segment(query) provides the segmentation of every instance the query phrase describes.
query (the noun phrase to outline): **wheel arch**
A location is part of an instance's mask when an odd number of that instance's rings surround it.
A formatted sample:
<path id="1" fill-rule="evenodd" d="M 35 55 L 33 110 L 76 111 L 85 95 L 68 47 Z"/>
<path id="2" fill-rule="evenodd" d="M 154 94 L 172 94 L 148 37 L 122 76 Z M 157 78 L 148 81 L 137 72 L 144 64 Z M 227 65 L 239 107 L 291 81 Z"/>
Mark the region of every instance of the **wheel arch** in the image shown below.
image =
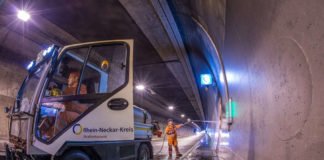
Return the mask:
<path id="1" fill-rule="evenodd" d="M 95 160 L 100 160 L 100 158 L 98 154 L 95 149 L 91 146 L 85 145 L 79 146 L 73 145 L 69 145 L 67 144 L 65 145 L 60 149 L 56 155 L 55 156 L 57 160 L 57 158 L 59 159 L 61 158 L 66 154 L 74 150 L 78 150 L 83 152 L 87 154 L 89 156 Z"/>
<path id="2" fill-rule="evenodd" d="M 153 159 L 153 147 L 151 143 L 147 141 L 145 142 L 141 142 L 138 148 L 137 149 L 137 154 L 139 150 L 141 145 L 143 144 L 147 145 L 150 151 L 150 158 Z"/>

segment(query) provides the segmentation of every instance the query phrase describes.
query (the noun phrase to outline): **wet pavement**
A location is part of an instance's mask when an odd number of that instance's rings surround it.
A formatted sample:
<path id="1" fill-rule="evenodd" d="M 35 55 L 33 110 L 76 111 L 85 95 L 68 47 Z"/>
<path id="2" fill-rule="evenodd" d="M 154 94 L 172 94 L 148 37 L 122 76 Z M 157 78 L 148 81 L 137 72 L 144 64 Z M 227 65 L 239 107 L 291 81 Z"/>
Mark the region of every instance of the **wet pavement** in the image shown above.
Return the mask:
<path id="1" fill-rule="evenodd" d="M 187 160 L 243 160 L 243 159 L 234 153 L 229 147 L 225 146 L 220 146 L 218 154 L 217 154 L 216 150 L 216 146 L 214 142 L 208 135 L 204 133 L 199 134 L 187 137 L 179 137 L 178 139 L 179 149 L 183 156 L 179 158 L 176 158 L 175 152 L 173 148 L 173 156 L 172 158 L 168 158 L 168 149 L 167 140 L 165 139 L 164 145 L 163 143 L 163 139 L 156 139 L 152 140 L 152 143 L 154 151 L 154 160 L 172 160 L 176 159 Z M 0 156 L 0 160 L 5 157 Z M 163 146 L 162 150 L 161 151 L 162 144 Z"/>
<path id="2" fill-rule="evenodd" d="M 200 133 L 202 134 L 199 134 L 187 137 L 178 137 L 178 141 L 179 151 L 184 155 L 188 153 L 188 151 L 192 150 L 192 149 L 195 145 L 199 144 L 201 139 L 204 137 L 204 133 Z M 158 140 L 153 140 L 152 143 L 154 151 L 154 160 L 164 160 L 169 159 L 168 156 L 168 146 L 166 138 L 164 144 L 164 145 L 161 151 L 161 148 L 163 144 L 162 138 Z M 176 157 L 174 147 L 173 149 L 173 155 L 171 159 L 177 159 Z"/>
<path id="3" fill-rule="evenodd" d="M 184 158 L 182 159 L 195 160 L 201 160 L 199 159 L 206 160 L 217 160 L 219 159 L 217 154 L 216 151 L 216 146 L 215 144 L 210 137 L 206 134 L 204 134 L 204 135 L 200 141 L 199 145 L 195 146 L 188 154 L 181 158 Z"/>
<path id="4" fill-rule="evenodd" d="M 215 141 L 210 138 L 207 134 L 202 133 L 198 135 L 187 137 L 182 138 L 178 138 L 180 152 L 183 153 L 183 156 L 179 158 L 175 158 L 175 153 L 174 153 L 172 158 L 168 158 L 167 149 L 167 142 L 165 142 L 165 145 L 162 150 L 160 154 L 155 152 L 159 151 L 162 143 L 161 140 L 157 140 L 152 142 L 154 148 L 155 154 L 154 159 L 159 160 L 173 159 L 192 160 L 242 160 L 242 158 L 238 157 L 230 148 L 225 145 L 221 145 L 217 154 L 216 149 L 216 145 Z"/>

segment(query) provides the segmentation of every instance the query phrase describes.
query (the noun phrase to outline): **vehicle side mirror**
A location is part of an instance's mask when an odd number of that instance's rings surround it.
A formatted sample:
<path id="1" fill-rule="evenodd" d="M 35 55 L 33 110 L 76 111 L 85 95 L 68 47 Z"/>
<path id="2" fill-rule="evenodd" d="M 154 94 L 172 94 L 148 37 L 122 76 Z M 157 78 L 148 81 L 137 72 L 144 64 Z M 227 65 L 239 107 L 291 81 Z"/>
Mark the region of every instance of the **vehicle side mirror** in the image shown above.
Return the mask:
<path id="1" fill-rule="evenodd" d="M 9 107 L 4 107 L 4 113 L 9 113 L 10 109 Z"/>

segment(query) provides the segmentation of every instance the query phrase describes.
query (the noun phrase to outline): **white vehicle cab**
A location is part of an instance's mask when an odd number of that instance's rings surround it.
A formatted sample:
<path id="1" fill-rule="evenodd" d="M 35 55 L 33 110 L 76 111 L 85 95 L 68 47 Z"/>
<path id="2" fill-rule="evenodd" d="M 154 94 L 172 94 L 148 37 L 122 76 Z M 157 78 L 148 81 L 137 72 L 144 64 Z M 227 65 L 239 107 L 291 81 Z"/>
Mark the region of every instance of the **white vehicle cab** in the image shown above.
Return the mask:
<path id="1" fill-rule="evenodd" d="M 77 44 L 60 47 L 54 45 L 38 54 L 37 60 L 32 62 L 28 67 L 29 72 L 18 93 L 16 101 L 9 114 L 10 121 L 9 136 L 11 145 L 6 146 L 7 158 L 16 159 L 60 159 L 67 160 L 80 159 L 84 160 L 97 159 L 152 159 L 153 154 L 151 142 L 152 132 L 151 115 L 143 109 L 133 106 L 133 40 L 110 40 Z"/>

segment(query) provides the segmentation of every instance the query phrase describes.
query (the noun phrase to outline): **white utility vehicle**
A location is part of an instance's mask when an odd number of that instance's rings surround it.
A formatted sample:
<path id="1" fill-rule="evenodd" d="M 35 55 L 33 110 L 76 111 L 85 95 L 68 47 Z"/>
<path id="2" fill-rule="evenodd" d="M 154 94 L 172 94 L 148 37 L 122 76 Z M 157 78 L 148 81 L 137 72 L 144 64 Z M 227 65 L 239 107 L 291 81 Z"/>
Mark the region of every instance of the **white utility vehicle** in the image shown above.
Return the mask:
<path id="1" fill-rule="evenodd" d="M 39 53 L 37 59 L 28 66 L 29 74 L 25 79 L 19 91 L 14 105 L 8 114 L 9 120 L 9 135 L 10 145 L 6 145 L 6 159 L 52 159 L 75 160 L 88 160 L 96 159 L 100 160 L 113 159 L 153 159 L 153 154 L 151 142 L 152 130 L 151 117 L 149 113 L 142 109 L 133 105 L 133 40 L 110 40 L 77 44 L 60 47 L 54 45 Z"/>

